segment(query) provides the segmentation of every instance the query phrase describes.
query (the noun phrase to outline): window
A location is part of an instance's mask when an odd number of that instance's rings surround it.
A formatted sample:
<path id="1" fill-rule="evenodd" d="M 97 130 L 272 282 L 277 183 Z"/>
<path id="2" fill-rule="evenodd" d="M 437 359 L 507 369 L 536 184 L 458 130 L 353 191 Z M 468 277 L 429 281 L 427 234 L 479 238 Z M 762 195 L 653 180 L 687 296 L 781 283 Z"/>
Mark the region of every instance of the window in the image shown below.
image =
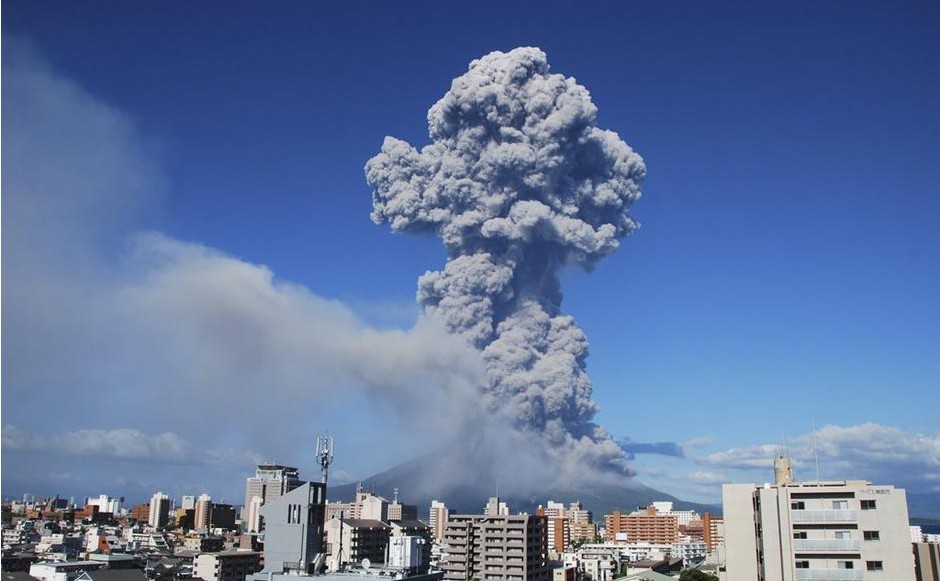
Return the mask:
<path id="1" fill-rule="evenodd" d="M 795 502 L 791 502 L 791 509 L 794 510 L 805 510 L 805 502 L 801 501 L 797 501 Z"/>
<path id="2" fill-rule="evenodd" d="M 883 561 L 866 561 L 866 569 L 870 571 L 883 571 Z"/>
<path id="3" fill-rule="evenodd" d="M 804 531 L 798 531 L 793 533 L 793 538 L 796 539 L 806 539 L 808 534 Z"/>
<path id="4" fill-rule="evenodd" d="M 876 500 L 861 500 L 861 510 L 874 510 L 876 507 Z"/>
<path id="5" fill-rule="evenodd" d="M 863 531 L 863 538 L 867 541 L 880 540 L 879 531 Z"/>
<path id="6" fill-rule="evenodd" d="M 804 560 L 802 561 L 796 561 L 795 567 L 798 569 L 808 569 L 809 567 L 809 561 Z"/>
<path id="7" fill-rule="evenodd" d="M 832 500 L 832 508 L 835 510 L 848 510 L 848 502 L 845 500 Z"/>
<path id="8" fill-rule="evenodd" d="M 851 539 L 852 537 L 851 531 L 835 531 L 834 536 L 837 539 Z"/>
<path id="9" fill-rule="evenodd" d="M 854 562 L 852 561 L 838 561 L 836 566 L 840 569 L 854 569 Z"/>

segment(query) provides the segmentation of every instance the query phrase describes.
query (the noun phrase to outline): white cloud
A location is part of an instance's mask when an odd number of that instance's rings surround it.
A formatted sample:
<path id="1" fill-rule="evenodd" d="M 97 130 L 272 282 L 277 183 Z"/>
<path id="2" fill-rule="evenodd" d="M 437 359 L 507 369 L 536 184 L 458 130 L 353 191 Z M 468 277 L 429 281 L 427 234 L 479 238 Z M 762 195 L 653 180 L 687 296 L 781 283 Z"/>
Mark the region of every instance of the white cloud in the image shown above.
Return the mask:
<path id="1" fill-rule="evenodd" d="M 802 435 L 788 441 L 788 453 L 794 464 L 796 475 L 801 480 L 815 479 L 814 439 L 819 461 L 821 478 L 827 479 L 866 479 L 880 483 L 904 485 L 913 490 L 937 489 L 930 484 L 940 478 L 940 435 L 907 432 L 899 428 L 872 423 L 866 423 L 847 427 L 828 425 L 816 431 L 815 438 L 812 433 Z M 761 470 L 766 480 L 772 475 L 773 458 L 781 449 L 780 444 L 761 444 L 743 448 L 736 448 L 702 457 L 698 462 L 703 465 L 750 471 Z"/>
<path id="2" fill-rule="evenodd" d="M 689 481 L 701 484 L 721 484 L 730 482 L 730 479 L 726 476 L 720 473 L 711 471 L 695 471 L 688 474 L 687 478 Z"/>
<path id="3" fill-rule="evenodd" d="M 680 444 L 683 449 L 688 448 L 698 448 L 707 446 L 713 443 L 714 439 L 708 436 L 704 436 L 700 437 L 694 438 L 680 443 Z"/>
<path id="4" fill-rule="evenodd" d="M 27 481 L 25 462 L 38 478 L 57 464 L 56 458 L 37 466 L 35 459 L 61 449 L 87 460 L 82 469 L 94 473 L 102 460 L 178 462 L 193 457 L 220 464 L 238 458 L 237 449 L 255 449 L 278 459 L 307 458 L 310 433 L 343 405 L 339 431 L 394 431 L 399 423 L 408 426 L 401 438 L 380 440 L 380 453 L 401 452 L 402 440 L 453 433 L 478 405 L 483 366 L 477 351 L 430 322 L 420 322 L 407 329 L 370 327 L 345 305 L 320 297 L 304 287 L 277 279 L 267 267 L 158 233 L 140 233 L 148 211 L 161 196 L 166 182 L 134 121 L 53 72 L 22 43 L 4 41 L 3 204 L 3 401 L 3 450 L 34 453 L 5 455 L 3 472 Z M 370 406 L 380 409 L 379 423 L 372 414 Z M 70 429 L 92 423 L 94 430 Z"/>
<path id="5" fill-rule="evenodd" d="M 97 429 L 80 429 L 52 435 L 36 435 L 14 425 L 4 425 L 2 431 L 2 447 L 4 451 L 38 453 L 62 456 L 77 456 L 145 461 L 149 463 L 207 465 L 225 463 L 249 467 L 260 462 L 262 458 L 259 454 L 251 451 L 230 449 L 214 450 L 195 445 L 174 433 L 146 434 L 136 429 L 126 428 L 105 430 Z"/>

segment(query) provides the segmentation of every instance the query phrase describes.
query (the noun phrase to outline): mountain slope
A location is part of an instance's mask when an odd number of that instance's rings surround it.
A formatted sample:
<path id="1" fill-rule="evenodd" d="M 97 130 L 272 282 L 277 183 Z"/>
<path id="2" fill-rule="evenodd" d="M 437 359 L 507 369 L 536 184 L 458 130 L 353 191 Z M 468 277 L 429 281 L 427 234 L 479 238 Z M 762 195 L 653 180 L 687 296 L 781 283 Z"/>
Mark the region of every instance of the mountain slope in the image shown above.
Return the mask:
<path id="1" fill-rule="evenodd" d="M 418 505 L 419 516 L 426 518 L 431 500 L 442 500 L 453 513 L 481 513 L 488 497 L 496 494 L 495 483 L 492 490 L 481 489 L 476 486 L 451 486 L 445 489 L 428 485 L 428 481 L 423 475 L 433 473 L 434 456 L 428 455 L 398 465 L 362 481 L 363 489 L 391 499 L 395 488 L 399 489 L 402 503 Z M 676 509 L 692 509 L 701 512 L 721 513 L 720 507 L 682 501 L 631 479 L 626 487 L 600 482 L 591 486 L 570 489 L 546 487 L 535 495 L 525 496 L 501 494 L 501 498 L 507 502 L 513 512 L 522 511 L 533 512 L 538 505 L 553 500 L 566 503 L 577 500 L 581 500 L 585 508 L 592 511 L 597 519 L 602 519 L 604 514 L 617 510 L 629 511 L 655 501 L 674 501 Z M 328 498 L 332 501 L 348 501 L 354 498 L 357 483 L 328 487 Z"/>

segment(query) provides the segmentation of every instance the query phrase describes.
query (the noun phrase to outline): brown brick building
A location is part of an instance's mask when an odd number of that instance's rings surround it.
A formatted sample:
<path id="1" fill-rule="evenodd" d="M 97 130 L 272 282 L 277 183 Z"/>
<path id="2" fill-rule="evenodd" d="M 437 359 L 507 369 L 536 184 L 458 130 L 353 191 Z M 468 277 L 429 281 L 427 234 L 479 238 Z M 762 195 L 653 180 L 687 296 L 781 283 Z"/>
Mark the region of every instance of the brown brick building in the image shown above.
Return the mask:
<path id="1" fill-rule="evenodd" d="M 658 544 L 672 544 L 678 542 L 678 517 L 674 515 L 668 515 L 658 514 L 653 506 L 630 514 L 624 514 L 619 511 L 615 511 L 611 514 L 605 515 L 605 539 L 609 542 L 623 541 L 626 534 L 625 542 L 648 542 Z"/>

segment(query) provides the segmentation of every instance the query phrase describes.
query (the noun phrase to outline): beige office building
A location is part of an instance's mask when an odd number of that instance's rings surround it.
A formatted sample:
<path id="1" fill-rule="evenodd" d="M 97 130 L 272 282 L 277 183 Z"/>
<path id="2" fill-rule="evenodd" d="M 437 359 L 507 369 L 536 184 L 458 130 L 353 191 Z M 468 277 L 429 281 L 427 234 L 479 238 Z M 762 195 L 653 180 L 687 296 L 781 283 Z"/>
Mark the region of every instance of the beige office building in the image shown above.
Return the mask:
<path id="1" fill-rule="evenodd" d="M 775 485 L 735 484 L 723 486 L 725 566 L 727 581 L 915 581 L 905 491 L 889 486 L 874 486 L 864 481 L 843 481 L 798 483 L 785 479 Z"/>

